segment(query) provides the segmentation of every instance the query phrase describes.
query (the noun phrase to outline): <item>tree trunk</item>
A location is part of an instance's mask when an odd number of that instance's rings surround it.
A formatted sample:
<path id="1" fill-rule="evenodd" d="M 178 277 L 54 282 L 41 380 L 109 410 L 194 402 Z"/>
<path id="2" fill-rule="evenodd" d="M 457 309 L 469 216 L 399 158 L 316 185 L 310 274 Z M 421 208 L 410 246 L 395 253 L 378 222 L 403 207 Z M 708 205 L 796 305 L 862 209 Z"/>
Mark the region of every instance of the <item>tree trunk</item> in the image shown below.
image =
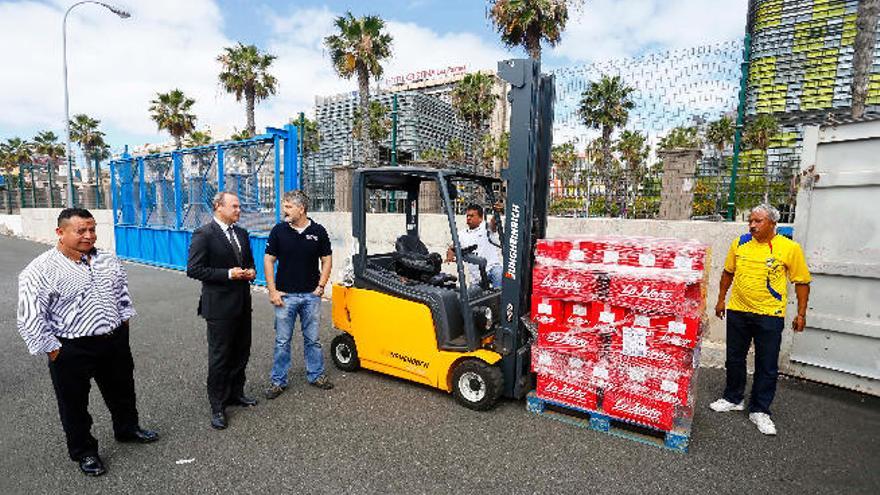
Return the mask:
<path id="1" fill-rule="evenodd" d="M 6 198 L 7 214 L 12 214 L 13 210 L 11 192 L 12 176 L 7 170 L 6 177 L 5 186 Z"/>
<path id="2" fill-rule="evenodd" d="M 358 63 L 357 72 L 359 93 L 360 109 L 361 118 L 360 119 L 360 129 L 362 149 L 362 158 L 368 168 L 375 165 L 372 142 L 368 134 L 369 126 L 369 76 L 366 67 Z"/>
<path id="3" fill-rule="evenodd" d="M 100 160 L 96 158 L 94 164 L 95 173 L 95 177 L 96 209 L 102 209 L 103 205 L 101 193 L 101 187 L 100 164 Z"/>
<path id="4" fill-rule="evenodd" d="M 255 128 L 256 130 L 255 123 L 254 113 L 255 109 L 255 94 L 253 89 L 248 89 L 245 91 L 246 101 L 246 108 L 247 126 L 247 130 L 250 136 L 249 137 L 256 135 Z"/>
<path id="5" fill-rule="evenodd" d="M 540 36 L 532 34 L 528 34 L 526 41 L 526 49 L 530 57 L 539 63 L 541 60 L 541 53 Z"/>
<path id="6" fill-rule="evenodd" d="M 880 10 L 880 0 L 861 0 L 858 5 L 858 11 L 856 23 L 856 34 L 854 42 L 852 95 L 852 104 L 851 111 L 853 119 L 861 119 L 864 114 L 871 66 L 874 58 L 874 44 L 878 14 Z"/>
<path id="7" fill-rule="evenodd" d="M 602 145 L 603 177 L 603 181 L 605 188 L 604 194 L 605 198 L 604 206 L 606 210 L 606 213 L 611 213 L 612 197 L 611 162 L 611 140 L 612 128 L 605 125 L 602 129 Z"/>

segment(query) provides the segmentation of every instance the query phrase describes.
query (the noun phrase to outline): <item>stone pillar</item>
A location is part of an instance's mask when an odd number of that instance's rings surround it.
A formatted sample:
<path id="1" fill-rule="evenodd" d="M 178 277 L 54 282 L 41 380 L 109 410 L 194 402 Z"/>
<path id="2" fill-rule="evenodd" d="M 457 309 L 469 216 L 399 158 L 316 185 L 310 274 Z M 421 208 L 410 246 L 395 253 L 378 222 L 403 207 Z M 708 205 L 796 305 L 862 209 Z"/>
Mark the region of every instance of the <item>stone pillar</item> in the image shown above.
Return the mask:
<path id="1" fill-rule="evenodd" d="M 440 213 L 445 211 L 442 206 L 442 202 L 439 187 L 436 181 L 425 181 L 420 184 L 419 197 L 419 213 Z"/>
<path id="2" fill-rule="evenodd" d="M 661 180 L 661 201 L 658 219 L 667 220 L 685 220 L 691 218 L 693 207 L 693 194 L 695 183 L 695 175 L 697 164 L 701 156 L 701 151 L 697 149 L 676 149 L 657 152 L 663 163 L 663 172 Z"/>
<path id="3" fill-rule="evenodd" d="M 331 166 L 334 178 L 334 211 L 352 211 L 352 199 L 353 173 L 356 167 L 348 165 Z"/>

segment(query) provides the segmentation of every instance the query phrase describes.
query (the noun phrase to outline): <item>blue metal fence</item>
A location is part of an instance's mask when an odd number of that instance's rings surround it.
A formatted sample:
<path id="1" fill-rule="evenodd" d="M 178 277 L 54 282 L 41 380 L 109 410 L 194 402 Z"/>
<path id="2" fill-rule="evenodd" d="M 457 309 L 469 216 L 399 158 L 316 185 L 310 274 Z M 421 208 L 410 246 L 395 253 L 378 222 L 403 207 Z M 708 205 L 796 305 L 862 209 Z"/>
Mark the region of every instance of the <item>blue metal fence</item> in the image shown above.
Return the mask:
<path id="1" fill-rule="evenodd" d="M 258 283 L 265 284 L 265 278 L 261 264 L 269 229 L 281 219 L 281 198 L 284 192 L 298 187 L 299 181 L 297 165 L 297 128 L 291 124 L 282 129 L 268 128 L 266 133 L 243 141 L 231 141 L 205 146 L 135 157 L 126 153 L 120 158 L 110 162 L 111 171 L 112 207 L 114 211 L 116 250 L 120 258 L 173 269 L 185 270 L 192 231 L 212 219 L 212 198 L 217 191 L 232 192 L 239 196 L 243 212 L 239 223 L 251 232 L 251 247 L 255 257 Z"/>

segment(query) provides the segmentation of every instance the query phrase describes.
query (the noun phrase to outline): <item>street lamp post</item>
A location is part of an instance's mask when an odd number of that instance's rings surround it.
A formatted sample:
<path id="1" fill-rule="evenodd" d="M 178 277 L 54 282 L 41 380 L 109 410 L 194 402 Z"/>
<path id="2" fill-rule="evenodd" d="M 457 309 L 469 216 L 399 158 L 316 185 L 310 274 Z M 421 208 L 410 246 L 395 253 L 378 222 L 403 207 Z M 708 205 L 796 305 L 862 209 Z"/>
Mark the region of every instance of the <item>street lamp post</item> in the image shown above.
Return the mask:
<path id="1" fill-rule="evenodd" d="M 80 5 L 89 3 L 99 5 L 109 10 L 118 16 L 123 19 L 129 18 L 130 14 L 126 11 L 114 6 L 98 1 L 87 0 L 78 2 L 70 6 L 64 14 L 62 26 L 63 64 L 64 96 L 66 135 L 67 182 L 67 207 L 73 207 L 72 155 L 71 150 L 68 80 L 66 41 L 66 24 L 69 13 L 76 7 Z"/>

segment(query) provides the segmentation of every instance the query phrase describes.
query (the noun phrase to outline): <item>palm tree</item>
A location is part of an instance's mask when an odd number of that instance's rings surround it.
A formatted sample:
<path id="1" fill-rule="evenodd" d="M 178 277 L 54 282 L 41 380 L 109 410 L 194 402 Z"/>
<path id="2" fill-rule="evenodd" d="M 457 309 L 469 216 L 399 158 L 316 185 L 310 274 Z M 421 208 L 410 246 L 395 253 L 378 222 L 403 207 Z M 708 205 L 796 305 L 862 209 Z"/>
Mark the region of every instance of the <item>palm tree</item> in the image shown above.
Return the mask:
<path id="1" fill-rule="evenodd" d="M 320 149 L 320 134 L 317 121 L 309 119 L 308 117 L 303 117 L 302 124 L 301 126 L 299 119 L 291 119 L 289 123 L 298 127 L 299 139 L 303 140 L 303 149 L 305 154 L 307 155 L 318 152 Z"/>
<path id="2" fill-rule="evenodd" d="M 194 131 L 197 118 L 191 111 L 195 100 L 186 96 L 180 89 L 174 89 L 166 93 L 157 93 L 156 99 L 152 100 L 150 108 L 151 117 L 156 123 L 159 130 L 167 130 L 174 140 L 176 149 L 181 149 L 183 137 Z"/>
<path id="3" fill-rule="evenodd" d="M 468 123 L 475 131 L 480 131 L 491 116 L 499 96 L 493 92 L 495 81 L 492 75 L 477 72 L 465 75 L 455 86 L 451 94 L 452 105 L 464 121 Z"/>
<path id="4" fill-rule="evenodd" d="M 486 133 L 486 123 L 494 111 L 498 97 L 493 91 L 495 83 L 494 76 L 478 72 L 476 73 L 466 74 L 462 80 L 458 82 L 451 93 L 452 105 L 463 120 L 467 122 L 476 134 L 477 139 L 475 143 L 478 148 L 474 154 L 477 161 L 483 156 L 482 147 L 485 141 L 483 137 Z"/>
<path id="5" fill-rule="evenodd" d="M 330 52 L 331 61 L 335 70 L 339 76 L 348 79 L 356 76 L 358 83 L 361 115 L 369 115 L 369 79 L 372 75 L 377 80 L 383 73 L 382 61 L 391 55 L 392 36 L 383 32 L 386 22 L 377 16 L 367 16 L 356 18 L 349 12 L 344 16 L 339 17 L 334 21 L 339 33 L 328 36 L 324 39 L 324 44 Z M 371 166 L 374 162 L 374 148 L 367 144 L 365 152 L 367 164 Z M 361 136 L 369 136 L 366 120 L 361 120 Z"/>
<path id="6" fill-rule="evenodd" d="M 702 143 L 696 127 L 686 127 L 680 126 L 672 129 L 661 139 L 658 146 L 660 150 L 667 151 L 677 149 L 686 149 L 699 148 Z"/>
<path id="7" fill-rule="evenodd" d="M 49 195 L 50 207 L 54 207 L 54 194 L 53 173 L 57 174 L 57 167 L 59 162 L 66 154 L 66 150 L 64 144 L 57 142 L 58 138 L 52 131 L 44 131 L 34 137 L 35 149 L 36 153 L 45 156 L 48 162 L 47 168 L 49 184 Z"/>
<path id="8" fill-rule="evenodd" d="M 622 202 L 628 202 L 631 196 L 633 200 L 637 194 L 639 186 L 646 173 L 645 162 L 650 154 L 650 148 L 647 142 L 647 137 L 639 131 L 624 130 L 621 134 L 618 142 L 616 148 L 619 153 L 622 160 L 625 163 L 626 191 Z M 621 212 L 626 209 L 623 203 Z"/>
<path id="9" fill-rule="evenodd" d="M 103 142 L 104 133 L 98 129 L 101 121 L 82 114 L 78 114 L 73 116 L 70 122 L 70 139 L 74 142 L 78 144 L 81 150 L 86 157 L 90 155 L 93 147 Z"/>
<path id="10" fill-rule="evenodd" d="M 230 136 L 230 139 L 234 141 L 240 141 L 249 139 L 254 136 L 248 129 L 244 129 L 240 131 L 235 130 Z"/>
<path id="11" fill-rule="evenodd" d="M 769 148 L 770 142 L 778 132 L 779 128 L 777 121 L 772 115 L 767 114 L 763 114 L 758 116 L 747 125 L 744 134 L 744 140 L 746 145 L 752 149 L 757 149 L 765 151 Z"/>
<path id="12" fill-rule="evenodd" d="M 33 144 L 25 140 L 16 137 L 8 139 L 2 146 L 4 158 L 4 169 L 7 179 L 7 191 L 11 191 L 12 181 L 12 171 L 16 168 L 18 169 L 19 181 L 23 181 L 23 166 L 33 161 Z M 21 206 L 24 206 L 24 201 L 23 190 L 20 190 L 21 200 Z M 11 210 L 11 204 L 7 206 Z"/>
<path id="13" fill-rule="evenodd" d="M 606 75 L 601 78 L 599 82 L 591 82 L 581 97 L 579 112 L 584 123 L 587 127 L 601 130 L 602 156 L 605 168 L 609 168 L 611 160 L 612 136 L 613 132 L 616 128 L 625 126 L 628 121 L 629 111 L 634 108 L 634 103 L 631 98 L 634 88 L 625 85 L 619 76 L 610 77 Z"/>
<path id="14" fill-rule="evenodd" d="M 576 172 L 575 167 L 578 158 L 573 143 L 568 142 L 563 144 L 553 146 L 551 152 L 551 157 L 552 167 L 556 176 L 562 184 L 563 196 L 567 195 L 569 185 L 574 178 Z"/>
<path id="15" fill-rule="evenodd" d="M 247 124 L 246 128 L 252 136 L 256 134 L 254 115 L 255 104 L 276 93 L 277 79 L 267 71 L 277 57 L 267 53 L 263 53 L 254 45 L 244 45 L 239 42 L 237 46 L 224 48 L 225 52 L 216 58 L 222 65 L 222 70 L 219 75 L 220 83 L 227 92 L 235 95 L 237 101 L 245 100 Z"/>
<path id="16" fill-rule="evenodd" d="M 7 151 L 6 143 L 0 143 L 0 169 L 4 177 L 4 187 L 6 194 L 6 208 L 7 214 L 11 214 L 13 210 L 12 208 L 10 187 L 11 183 L 11 171 L 14 167 L 14 163 Z"/>
<path id="17" fill-rule="evenodd" d="M 37 154 L 45 156 L 48 160 L 51 167 L 55 167 L 60 159 L 64 157 L 66 153 L 64 144 L 57 142 L 58 136 L 51 131 L 43 131 L 34 137 L 34 149 Z"/>
<path id="18" fill-rule="evenodd" d="M 568 2 L 564 0 L 490 0 L 490 8 L 488 14 L 500 35 L 503 43 L 509 47 L 523 46 L 531 58 L 540 61 L 541 57 L 541 41 L 546 41 L 551 46 L 555 46 L 560 40 L 568 18 Z"/>
<path id="19" fill-rule="evenodd" d="M 191 132 L 187 137 L 185 143 L 187 147 L 195 147 L 210 145 L 213 141 L 210 131 L 200 131 L 196 130 Z"/>
<path id="20" fill-rule="evenodd" d="M 615 129 L 627 125 L 629 112 L 635 106 L 631 97 L 635 89 L 625 85 L 619 76 L 610 77 L 605 75 L 597 82 L 591 82 L 581 97 L 579 112 L 583 122 L 587 127 L 601 130 L 600 140 L 602 164 L 605 186 L 606 204 L 610 203 L 611 184 L 610 173 L 612 169 L 612 136 Z"/>
<path id="21" fill-rule="evenodd" d="M 110 145 L 104 142 L 103 136 L 96 142 L 94 144 L 87 155 L 87 160 L 92 160 L 94 164 L 95 178 L 96 207 L 100 209 L 104 207 L 102 197 L 102 178 L 100 163 L 110 158 L 111 158 Z"/>
<path id="22" fill-rule="evenodd" d="M 777 121 L 772 115 L 766 114 L 762 114 L 758 116 L 747 125 L 744 132 L 743 139 L 747 147 L 754 150 L 761 150 L 762 154 L 765 187 L 764 190 L 763 202 L 767 203 L 769 199 L 770 182 L 767 158 L 767 151 L 770 145 L 771 140 L 775 138 L 779 131 L 779 126 Z"/>
<path id="23" fill-rule="evenodd" d="M 354 124 L 353 135 L 358 139 L 362 139 L 363 135 L 361 133 L 364 126 L 366 126 L 367 132 L 367 140 L 374 144 L 387 138 L 391 129 L 391 121 L 388 115 L 388 108 L 376 100 L 369 103 L 369 113 L 365 123 L 360 110 L 356 108 L 353 118 Z"/>
<path id="24" fill-rule="evenodd" d="M 465 160 L 465 149 L 463 144 L 458 138 L 452 138 L 447 144 L 446 154 L 449 160 L 455 164 L 462 164 Z"/>
<path id="25" fill-rule="evenodd" d="M 735 125 L 732 119 L 728 116 L 724 116 L 719 119 L 710 123 L 709 124 L 705 134 L 706 141 L 710 144 L 720 157 L 723 153 L 733 141 L 735 133 Z"/>

